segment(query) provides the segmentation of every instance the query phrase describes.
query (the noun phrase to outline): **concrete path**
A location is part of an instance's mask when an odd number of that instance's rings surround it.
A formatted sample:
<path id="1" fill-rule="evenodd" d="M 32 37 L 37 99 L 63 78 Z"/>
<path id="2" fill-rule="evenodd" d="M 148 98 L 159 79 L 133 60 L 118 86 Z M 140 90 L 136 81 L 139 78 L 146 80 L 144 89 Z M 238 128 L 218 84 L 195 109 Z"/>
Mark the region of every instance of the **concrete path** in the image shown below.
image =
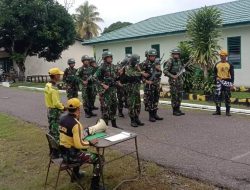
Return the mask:
<path id="1" fill-rule="evenodd" d="M 250 116 L 234 115 L 230 118 L 223 116 L 212 116 L 210 112 L 195 110 L 186 110 L 186 116 L 180 117 L 175 117 L 171 115 L 171 110 L 167 109 L 160 109 L 159 114 L 164 117 L 164 121 L 153 123 L 148 122 L 148 116 L 146 112 L 142 111 L 141 119 L 146 123 L 145 127 L 133 128 L 129 126 L 129 119 L 126 110 L 124 119 L 119 118 L 117 123 L 126 130 L 135 132 L 139 134 L 139 148 L 140 154 L 143 159 L 155 162 L 191 178 L 207 181 L 216 185 L 235 189 L 250 190 Z M 47 126 L 46 109 L 44 106 L 44 98 L 42 93 L 8 88 L 0 87 L 0 112 L 6 113 L 20 118 L 29 122 L 36 123 L 43 126 Z M 85 125 L 92 125 L 96 122 L 97 118 L 87 119 L 83 117 L 81 119 Z M 132 142 L 118 147 L 121 151 L 129 151 L 132 146 Z M 97 115 L 101 116 L 99 110 Z M 65 98 L 62 99 L 65 103 Z"/>

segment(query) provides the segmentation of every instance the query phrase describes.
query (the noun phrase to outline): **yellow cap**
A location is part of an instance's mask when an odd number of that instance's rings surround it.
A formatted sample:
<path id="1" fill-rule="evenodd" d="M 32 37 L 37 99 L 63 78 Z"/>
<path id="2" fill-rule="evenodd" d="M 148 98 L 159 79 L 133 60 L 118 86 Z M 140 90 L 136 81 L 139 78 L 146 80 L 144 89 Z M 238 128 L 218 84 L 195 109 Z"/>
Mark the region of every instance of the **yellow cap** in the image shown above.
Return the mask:
<path id="1" fill-rule="evenodd" d="M 48 73 L 50 74 L 48 75 L 62 75 L 65 73 L 58 68 L 51 68 Z"/>
<path id="2" fill-rule="evenodd" d="M 67 107 L 68 109 L 72 109 L 79 108 L 82 104 L 78 98 L 71 98 L 73 99 L 69 99 L 67 102 Z"/>
<path id="3" fill-rule="evenodd" d="M 221 50 L 219 54 L 219 55 L 224 56 L 228 56 L 228 52 L 225 50 Z"/>

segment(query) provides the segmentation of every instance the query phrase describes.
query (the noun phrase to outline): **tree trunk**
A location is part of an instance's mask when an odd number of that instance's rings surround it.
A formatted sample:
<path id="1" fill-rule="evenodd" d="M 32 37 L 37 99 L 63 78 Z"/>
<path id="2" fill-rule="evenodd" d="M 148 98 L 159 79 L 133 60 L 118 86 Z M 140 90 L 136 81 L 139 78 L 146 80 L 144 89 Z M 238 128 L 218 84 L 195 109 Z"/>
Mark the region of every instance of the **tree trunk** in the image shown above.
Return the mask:
<path id="1" fill-rule="evenodd" d="M 18 77 L 19 81 L 25 81 L 25 68 L 24 61 L 22 62 L 18 62 L 16 63 L 19 69 L 19 73 Z"/>
<path id="2" fill-rule="evenodd" d="M 203 69 L 204 74 L 204 78 L 207 79 L 208 77 L 208 67 L 205 65 Z"/>

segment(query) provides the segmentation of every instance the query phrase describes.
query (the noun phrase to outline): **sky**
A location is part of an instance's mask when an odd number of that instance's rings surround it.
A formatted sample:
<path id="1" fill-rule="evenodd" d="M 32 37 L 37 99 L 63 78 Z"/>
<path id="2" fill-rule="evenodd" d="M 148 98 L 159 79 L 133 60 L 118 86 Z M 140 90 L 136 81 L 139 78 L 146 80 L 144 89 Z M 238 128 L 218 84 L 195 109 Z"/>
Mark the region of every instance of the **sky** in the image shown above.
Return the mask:
<path id="1" fill-rule="evenodd" d="M 118 21 L 135 23 L 152 17 L 157 16 L 188 10 L 202 7 L 206 5 L 213 5 L 232 1 L 234 0 L 89 0 L 89 3 L 95 5 L 98 9 L 99 14 L 100 12 L 100 17 L 103 18 L 104 22 L 98 24 L 102 28 L 107 27 L 111 24 Z M 73 14 L 77 7 L 85 2 L 85 0 L 72 0 L 75 1 L 74 7 L 73 7 L 68 11 Z M 65 0 L 57 0 L 62 4 L 63 4 Z"/>

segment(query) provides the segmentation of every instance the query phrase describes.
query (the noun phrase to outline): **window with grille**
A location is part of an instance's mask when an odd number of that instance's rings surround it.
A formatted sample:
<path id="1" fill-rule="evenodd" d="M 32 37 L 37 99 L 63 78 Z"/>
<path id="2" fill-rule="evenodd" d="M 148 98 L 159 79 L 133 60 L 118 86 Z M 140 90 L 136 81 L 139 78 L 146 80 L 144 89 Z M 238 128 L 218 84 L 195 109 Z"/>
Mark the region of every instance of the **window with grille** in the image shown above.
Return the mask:
<path id="1" fill-rule="evenodd" d="M 229 52 L 228 61 L 235 66 L 234 67 L 234 68 L 239 69 L 241 68 L 241 37 L 239 36 L 237 37 L 229 37 L 228 40 L 228 54 Z"/>

